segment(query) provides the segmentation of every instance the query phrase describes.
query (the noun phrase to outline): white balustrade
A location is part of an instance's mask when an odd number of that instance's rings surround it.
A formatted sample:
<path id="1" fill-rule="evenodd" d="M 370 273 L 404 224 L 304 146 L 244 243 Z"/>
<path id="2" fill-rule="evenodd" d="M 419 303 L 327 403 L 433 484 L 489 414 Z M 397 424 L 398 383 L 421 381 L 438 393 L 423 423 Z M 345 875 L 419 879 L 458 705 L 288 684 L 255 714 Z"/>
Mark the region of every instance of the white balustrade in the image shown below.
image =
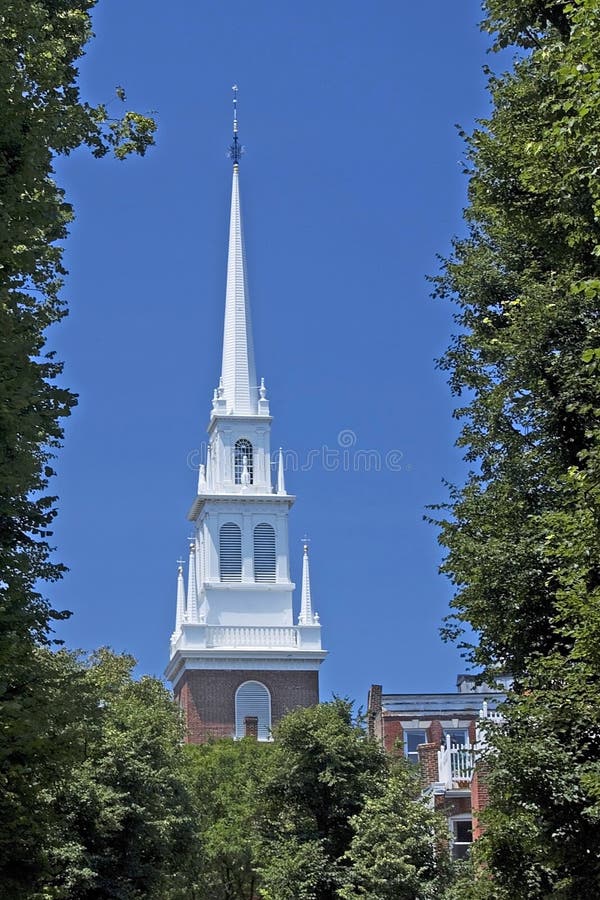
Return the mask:
<path id="1" fill-rule="evenodd" d="M 268 647 L 272 648 L 287 647 L 295 647 L 297 643 L 297 632 L 294 627 L 254 626 L 207 626 L 206 631 L 206 647 Z"/>
<path id="2" fill-rule="evenodd" d="M 488 748 L 486 723 L 491 723 L 493 727 L 504 723 L 504 718 L 502 714 L 496 710 L 490 710 L 487 701 L 484 701 L 479 717 L 479 723 L 476 727 L 476 742 L 479 753 Z"/>
<path id="3" fill-rule="evenodd" d="M 438 752 L 438 764 L 439 780 L 450 789 L 457 786 L 459 782 L 470 782 L 473 774 L 475 761 L 474 749 L 470 744 L 460 745 L 452 744 L 450 736 L 446 737 L 446 743 Z"/>

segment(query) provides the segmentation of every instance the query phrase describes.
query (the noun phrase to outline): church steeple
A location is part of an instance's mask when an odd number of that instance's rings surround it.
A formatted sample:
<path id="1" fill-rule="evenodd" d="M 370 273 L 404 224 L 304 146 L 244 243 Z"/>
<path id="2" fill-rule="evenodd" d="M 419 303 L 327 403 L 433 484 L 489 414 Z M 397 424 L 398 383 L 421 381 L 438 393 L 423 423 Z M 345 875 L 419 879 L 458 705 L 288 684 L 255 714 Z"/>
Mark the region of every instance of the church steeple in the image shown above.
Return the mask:
<path id="1" fill-rule="evenodd" d="M 293 593 L 295 586 L 290 577 L 288 514 L 296 498 L 286 492 L 283 453 L 280 449 L 274 486 L 270 448 L 271 420 L 265 384 L 256 374 L 239 193 L 239 169 L 242 152 L 237 126 L 237 88 L 234 88 L 234 128 L 230 154 L 233 164 L 222 370 L 213 398 L 205 465 L 200 466 L 196 495 L 188 514 L 194 530 L 190 543 L 187 603 L 185 597 L 182 565 L 178 570 L 177 618 L 167 673 L 185 713 L 190 741 L 230 735 L 244 737 L 250 720 L 258 724 L 258 740 L 269 740 L 270 730 L 285 710 L 318 702 L 318 669 L 326 654 L 321 645 L 321 623 L 312 609 L 307 557 L 305 553 L 301 611 L 298 624 L 294 624 Z"/>
<path id="2" fill-rule="evenodd" d="M 256 415 L 258 411 L 258 388 L 255 365 L 252 327 L 240 202 L 239 183 L 239 164 L 243 149 L 239 143 L 237 116 L 237 86 L 234 86 L 234 109 L 233 142 L 230 148 L 230 155 L 233 161 L 233 170 L 228 253 L 225 314 L 221 379 L 217 393 L 215 412 L 237 415 Z"/>

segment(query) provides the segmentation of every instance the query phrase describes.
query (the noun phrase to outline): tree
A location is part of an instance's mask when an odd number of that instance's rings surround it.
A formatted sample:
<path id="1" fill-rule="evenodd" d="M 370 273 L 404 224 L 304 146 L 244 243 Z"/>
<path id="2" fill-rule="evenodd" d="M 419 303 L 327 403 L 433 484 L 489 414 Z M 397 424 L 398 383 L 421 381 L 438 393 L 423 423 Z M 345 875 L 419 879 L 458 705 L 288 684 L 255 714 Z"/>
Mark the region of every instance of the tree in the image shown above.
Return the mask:
<path id="1" fill-rule="evenodd" d="M 4 825 L 0 845 L 0 880 L 9 879 L 15 898 L 20 871 L 26 880 L 42 828 L 37 781 L 28 776 L 33 767 L 53 766 L 51 759 L 43 761 L 37 736 L 53 698 L 51 686 L 41 676 L 36 645 L 48 640 L 53 621 L 67 614 L 53 610 L 41 592 L 40 584 L 60 578 L 64 568 L 52 559 L 48 540 L 56 502 L 48 493 L 52 457 L 62 438 L 61 420 L 69 414 L 77 398 L 55 382 L 63 367 L 45 348 L 46 330 L 67 313 L 60 293 L 64 274 L 61 244 L 74 213 L 53 177 L 53 159 L 86 144 L 97 157 L 112 151 L 121 159 L 131 152 L 144 153 L 153 142 L 154 121 L 131 111 L 119 119 L 111 119 L 106 105 L 92 106 L 79 97 L 76 63 L 91 35 L 90 13 L 96 0 L 16 0 L 3 4 L 0 29 L 0 609 L 0 817 Z M 52 744 L 44 743 L 44 752 L 53 753 Z"/>
<path id="2" fill-rule="evenodd" d="M 441 522 L 441 541 L 447 552 L 443 568 L 457 587 L 445 635 L 461 640 L 467 656 L 491 678 L 500 670 L 511 671 L 516 679 L 506 710 L 506 726 L 493 736 L 494 752 L 490 755 L 492 800 L 485 835 L 476 853 L 485 863 L 477 889 L 495 897 L 595 896 L 599 888 L 600 713 L 596 702 L 600 659 L 597 628 L 600 593 L 599 516 L 600 389 L 598 361 L 600 342 L 600 192 L 598 178 L 600 135 L 600 6 L 596 0 L 487 0 L 485 28 L 495 35 L 495 47 L 518 46 L 519 54 L 511 71 L 501 76 L 489 75 L 493 112 L 467 139 L 469 175 L 468 237 L 457 241 L 437 285 L 437 293 L 457 302 L 459 331 L 441 363 L 456 395 L 465 399 L 456 414 L 463 424 L 459 441 L 472 468 L 464 487 L 454 487 Z M 463 625 L 472 627 L 476 640 L 466 640 Z"/>
<path id="3" fill-rule="evenodd" d="M 261 893 L 268 900 L 283 900 L 295 897 L 313 900 L 329 900 L 338 896 L 337 891 L 346 880 L 348 865 L 346 854 L 352 839 L 351 818 L 360 812 L 367 798 L 381 791 L 387 771 L 387 762 L 381 748 L 367 737 L 360 724 L 353 719 L 351 703 L 337 699 L 311 708 L 295 710 L 284 717 L 274 731 L 274 745 L 269 768 L 261 790 L 262 817 L 259 826 L 262 838 Z"/>
<path id="4" fill-rule="evenodd" d="M 132 679 L 133 658 L 101 650 L 86 661 L 67 653 L 52 654 L 42 650 L 70 678 L 64 689 L 77 713 L 71 708 L 67 723 L 72 755 L 71 767 L 63 767 L 46 788 L 48 804 L 54 809 L 53 826 L 42 848 L 47 865 L 39 870 L 29 898 L 64 900 L 160 900 L 168 897 L 189 896 L 181 891 L 197 866 L 198 842 L 194 806 L 184 778 L 183 729 L 180 714 L 168 692 L 158 680 L 145 676 L 138 681 Z"/>
<path id="5" fill-rule="evenodd" d="M 185 779 L 194 802 L 201 853 L 198 859 L 198 868 L 191 882 L 193 892 L 188 896 L 200 898 L 209 897 L 213 900 L 254 900 L 258 884 L 259 842 L 256 825 L 259 814 L 259 791 L 272 746 L 249 738 L 238 741 L 224 739 L 201 745 L 186 745 Z"/>
<path id="6" fill-rule="evenodd" d="M 422 797 L 418 771 L 408 764 L 399 764 L 389 779 L 381 796 L 368 798 L 362 810 L 350 821 L 355 832 L 347 856 L 352 865 L 350 883 L 340 891 L 340 897 L 349 900 L 364 898 L 371 900 L 431 900 L 444 897 L 451 875 L 451 864 L 448 849 L 449 835 L 446 817 L 429 807 L 427 798 Z"/>

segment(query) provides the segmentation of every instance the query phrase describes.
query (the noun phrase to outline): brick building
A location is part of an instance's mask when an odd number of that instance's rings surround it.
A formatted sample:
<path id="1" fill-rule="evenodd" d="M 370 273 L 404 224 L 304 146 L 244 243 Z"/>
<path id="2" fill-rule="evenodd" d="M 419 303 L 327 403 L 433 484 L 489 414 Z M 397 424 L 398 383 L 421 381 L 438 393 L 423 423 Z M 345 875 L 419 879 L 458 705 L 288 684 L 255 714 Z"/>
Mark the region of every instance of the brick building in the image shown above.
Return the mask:
<path id="1" fill-rule="evenodd" d="M 286 493 L 282 450 L 277 456 L 276 484 L 272 484 L 270 439 L 271 417 L 264 380 L 257 381 L 239 195 L 239 167 L 241 152 L 237 131 L 236 96 L 234 91 L 233 170 L 221 377 L 214 392 L 208 428 L 209 441 L 205 460 L 199 467 L 198 489 L 187 518 L 193 523 L 186 587 L 182 560 L 177 575 L 176 622 L 166 674 L 185 713 L 189 741 L 202 742 L 212 737 L 253 735 L 260 740 L 269 740 L 272 726 L 289 710 L 318 703 L 318 671 L 326 652 L 322 649 L 320 620 L 312 605 L 307 544 L 304 548 L 300 616 L 293 622 L 293 584 L 290 579 L 288 532 L 288 515 L 295 498 Z"/>
<path id="2" fill-rule="evenodd" d="M 454 858 L 466 855 L 473 837 L 477 837 L 477 812 L 485 807 L 487 792 L 484 774 L 475 766 L 476 746 L 482 740 L 481 719 L 495 717 L 498 704 L 504 699 L 504 693 L 477 683 L 472 675 L 458 675 L 456 692 L 429 694 L 383 694 L 381 685 L 372 685 L 368 695 L 367 712 L 369 733 L 380 741 L 388 752 L 399 752 L 412 762 L 420 764 L 423 789 L 434 807 L 443 810 L 448 818 Z M 508 687 L 509 679 L 502 680 L 504 687 Z"/>

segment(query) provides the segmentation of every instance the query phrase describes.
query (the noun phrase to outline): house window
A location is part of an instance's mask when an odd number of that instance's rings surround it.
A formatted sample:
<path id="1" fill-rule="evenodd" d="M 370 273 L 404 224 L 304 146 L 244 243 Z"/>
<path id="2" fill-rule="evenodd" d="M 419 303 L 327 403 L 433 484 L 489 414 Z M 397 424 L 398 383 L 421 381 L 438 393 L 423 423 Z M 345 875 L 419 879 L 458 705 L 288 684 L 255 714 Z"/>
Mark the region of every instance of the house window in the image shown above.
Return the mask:
<path id="1" fill-rule="evenodd" d="M 268 741 L 271 737 L 271 699 L 269 691 L 262 683 L 255 681 L 246 681 L 237 689 L 235 697 L 235 735 L 238 739 L 244 737 L 251 731 L 259 741 Z"/>
<path id="2" fill-rule="evenodd" d="M 456 818 L 451 820 L 452 838 L 452 856 L 454 860 L 465 859 L 468 855 L 473 841 L 472 832 L 472 821 L 469 816 L 464 818 Z"/>
<path id="3" fill-rule="evenodd" d="M 406 758 L 412 762 L 417 763 L 419 762 L 419 758 L 417 748 L 419 744 L 423 744 L 427 742 L 427 735 L 425 730 L 406 730 L 404 733 L 404 753 Z"/>
<path id="4" fill-rule="evenodd" d="M 467 729 L 462 728 L 456 729 L 450 728 L 452 729 L 444 729 L 444 744 L 449 736 L 450 740 L 450 744 L 453 746 L 465 747 L 469 742 Z"/>
<path id="5" fill-rule="evenodd" d="M 253 484 L 253 447 L 249 440 L 242 438 L 235 443 L 234 450 L 234 478 L 235 484 Z"/>
<path id="6" fill-rule="evenodd" d="M 239 526 L 235 523 L 231 522 L 227 522 L 221 526 L 219 534 L 219 554 L 220 580 L 223 582 L 240 582 L 242 573 L 241 531 Z"/>
<path id="7" fill-rule="evenodd" d="M 267 523 L 261 523 L 256 526 L 254 530 L 254 576 L 256 582 L 275 582 L 276 578 L 276 565 L 275 532 L 273 527 Z"/>

